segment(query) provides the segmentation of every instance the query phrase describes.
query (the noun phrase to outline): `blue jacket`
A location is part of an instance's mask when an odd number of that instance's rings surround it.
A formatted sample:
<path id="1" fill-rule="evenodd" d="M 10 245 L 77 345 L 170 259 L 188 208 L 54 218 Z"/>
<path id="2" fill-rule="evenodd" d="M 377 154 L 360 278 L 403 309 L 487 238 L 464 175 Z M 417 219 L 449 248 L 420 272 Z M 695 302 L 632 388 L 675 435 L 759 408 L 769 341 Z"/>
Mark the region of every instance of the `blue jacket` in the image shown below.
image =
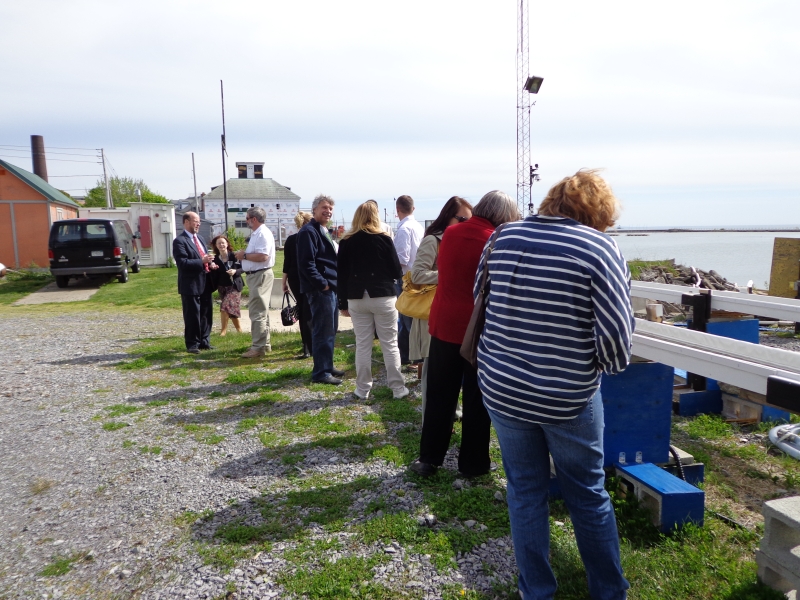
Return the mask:
<path id="1" fill-rule="evenodd" d="M 192 239 L 182 232 L 173 240 L 173 255 L 178 271 L 178 294 L 196 296 L 203 295 L 206 291 L 208 275 L 205 271 L 202 259 Z M 198 239 L 204 248 L 208 246 L 198 234 Z"/>
<path id="2" fill-rule="evenodd" d="M 301 292 L 306 293 L 323 291 L 326 285 L 335 291 L 337 287 L 337 254 L 331 242 L 321 233 L 319 224 L 313 217 L 297 234 L 297 265 Z"/>

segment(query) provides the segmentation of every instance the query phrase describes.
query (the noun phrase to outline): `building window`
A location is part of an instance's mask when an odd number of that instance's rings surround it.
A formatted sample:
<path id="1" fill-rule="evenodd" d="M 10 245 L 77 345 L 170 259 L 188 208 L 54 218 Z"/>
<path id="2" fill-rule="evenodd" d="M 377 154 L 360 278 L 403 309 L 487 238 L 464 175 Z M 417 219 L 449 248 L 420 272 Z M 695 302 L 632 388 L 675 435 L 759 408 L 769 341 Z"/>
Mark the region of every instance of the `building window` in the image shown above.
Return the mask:
<path id="1" fill-rule="evenodd" d="M 235 223 L 235 228 L 248 228 L 247 221 L 243 220 L 236 220 Z"/>
<path id="2" fill-rule="evenodd" d="M 57 208 L 56 213 L 57 220 L 62 220 L 64 219 L 63 210 L 64 209 Z"/>
<path id="3" fill-rule="evenodd" d="M 247 166 L 245 165 L 239 164 L 241 165 L 237 165 L 238 173 L 238 178 L 247 178 Z"/>
<path id="4" fill-rule="evenodd" d="M 254 178 L 257 179 L 263 179 L 263 165 L 254 165 Z"/>

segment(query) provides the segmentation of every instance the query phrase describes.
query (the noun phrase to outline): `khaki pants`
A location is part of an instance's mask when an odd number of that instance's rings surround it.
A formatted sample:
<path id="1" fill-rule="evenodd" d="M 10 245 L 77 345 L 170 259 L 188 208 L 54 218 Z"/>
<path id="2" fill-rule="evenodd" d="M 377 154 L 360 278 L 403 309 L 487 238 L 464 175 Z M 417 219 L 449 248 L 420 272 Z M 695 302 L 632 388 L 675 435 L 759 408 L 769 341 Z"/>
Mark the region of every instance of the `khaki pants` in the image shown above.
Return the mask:
<path id="1" fill-rule="evenodd" d="M 395 308 L 396 296 L 370 298 L 366 290 L 362 299 L 351 299 L 347 301 L 356 339 L 356 393 L 364 398 L 369 394 L 373 384 L 372 369 L 372 350 L 375 331 L 377 333 L 381 344 L 387 375 L 387 386 L 396 394 L 404 390 L 404 379 L 400 369 L 400 356 L 397 344 L 397 312 Z"/>
<path id="2" fill-rule="evenodd" d="M 252 348 L 259 350 L 271 350 L 270 339 L 269 304 L 274 281 L 273 269 L 269 268 L 246 276 L 249 293 L 248 311 L 251 324 Z"/>

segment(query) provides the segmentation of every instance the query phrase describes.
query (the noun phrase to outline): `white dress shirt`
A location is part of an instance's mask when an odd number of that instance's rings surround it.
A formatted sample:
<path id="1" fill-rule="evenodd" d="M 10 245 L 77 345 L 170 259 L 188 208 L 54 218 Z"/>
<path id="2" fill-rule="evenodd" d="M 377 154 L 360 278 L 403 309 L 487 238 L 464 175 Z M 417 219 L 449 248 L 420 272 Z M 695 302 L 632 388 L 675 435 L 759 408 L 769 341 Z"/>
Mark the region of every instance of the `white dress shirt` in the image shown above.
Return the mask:
<path id="1" fill-rule="evenodd" d="M 273 233 L 262 223 L 251 235 L 244 254 L 258 253 L 268 255 L 267 261 L 259 262 L 248 260 L 242 260 L 242 268 L 246 273 L 274 267 L 275 263 L 275 243 Z"/>
<path id="2" fill-rule="evenodd" d="M 409 271 L 413 266 L 419 245 L 424 235 L 424 230 L 421 224 L 411 214 L 400 221 L 394 240 L 395 247 L 403 274 Z"/>

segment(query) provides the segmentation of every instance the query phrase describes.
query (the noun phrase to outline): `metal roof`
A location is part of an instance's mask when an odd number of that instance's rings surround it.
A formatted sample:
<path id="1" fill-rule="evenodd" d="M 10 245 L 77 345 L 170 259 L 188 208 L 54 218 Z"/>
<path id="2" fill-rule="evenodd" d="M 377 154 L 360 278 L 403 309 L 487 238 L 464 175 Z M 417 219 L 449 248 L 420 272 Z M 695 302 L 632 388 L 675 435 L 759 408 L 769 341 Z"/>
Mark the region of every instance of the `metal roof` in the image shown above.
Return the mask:
<path id="1" fill-rule="evenodd" d="M 80 208 L 80 206 L 63 193 L 54 187 L 37 175 L 10 163 L 0 159 L 0 168 L 4 168 L 11 172 L 30 186 L 42 194 L 50 201 L 71 206 L 76 208 Z"/>
<path id="2" fill-rule="evenodd" d="M 229 200 L 245 199 L 250 200 L 289 201 L 299 201 L 300 197 L 289 189 L 270 178 L 256 179 L 232 178 L 227 181 L 227 196 Z M 207 200 L 218 200 L 223 199 L 223 186 L 219 185 L 203 198 Z"/>

